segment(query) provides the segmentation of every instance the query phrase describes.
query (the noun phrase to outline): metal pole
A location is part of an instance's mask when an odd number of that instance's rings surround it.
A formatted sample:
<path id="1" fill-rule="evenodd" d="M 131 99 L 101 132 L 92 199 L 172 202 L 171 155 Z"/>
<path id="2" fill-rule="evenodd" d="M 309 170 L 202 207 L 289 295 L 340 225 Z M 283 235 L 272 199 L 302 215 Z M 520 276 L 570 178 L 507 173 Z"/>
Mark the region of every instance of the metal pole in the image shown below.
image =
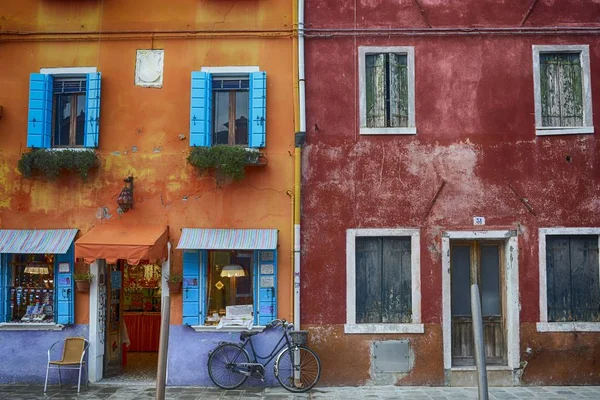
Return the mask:
<path id="1" fill-rule="evenodd" d="M 156 386 L 156 400 L 165 400 L 166 373 L 168 348 L 169 333 L 170 311 L 170 296 L 163 296 L 161 308 L 162 313 L 160 335 L 157 375 Z"/>
<path id="2" fill-rule="evenodd" d="M 475 358 L 478 376 L 478 382 L 479 400 L 488 400 L 489 398 L 485 354 L 483 328 L 481 305 L 478 284 L 472 284 L 471 289 L 471 305 L 473 325 L 474 346 L 475 354 Z"/>

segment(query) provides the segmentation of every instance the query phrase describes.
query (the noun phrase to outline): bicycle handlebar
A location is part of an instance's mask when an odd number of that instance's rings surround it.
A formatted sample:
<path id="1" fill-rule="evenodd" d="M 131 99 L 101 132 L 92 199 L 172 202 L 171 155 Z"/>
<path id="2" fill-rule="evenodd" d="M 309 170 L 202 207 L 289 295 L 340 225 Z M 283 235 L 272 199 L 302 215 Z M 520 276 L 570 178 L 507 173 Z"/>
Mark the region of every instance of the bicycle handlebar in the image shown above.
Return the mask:
<path id="1" fill-rule="evenodd" d="M 269 329 L 274 328 L 278 326 L 282 326 L 284 329 L 289 330 L 293 329 L 293 324 L 288 322 L 284 319 L 275 319 L 266 325 L 266 329 Z"/>

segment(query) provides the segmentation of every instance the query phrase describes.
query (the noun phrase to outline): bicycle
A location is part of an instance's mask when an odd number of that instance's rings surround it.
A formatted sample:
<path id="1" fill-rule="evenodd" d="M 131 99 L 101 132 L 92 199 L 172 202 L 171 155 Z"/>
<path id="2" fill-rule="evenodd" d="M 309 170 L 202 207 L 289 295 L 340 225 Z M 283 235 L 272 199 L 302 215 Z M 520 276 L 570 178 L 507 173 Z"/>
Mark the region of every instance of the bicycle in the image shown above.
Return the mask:
<path id="1" fill-rule="evenodd" d="M 278 342 L 267 356 L 262 356 L 257 353 L 251 338 L 261 332 L 255 331 L 243 331 L 240 335 L 240 343 L 220 342 L 218 346 L 210 352 L 207 366 L 210 378 L 216 386 L 226 390 L 237 389 L 251 376 L 258 378 L 264 382 L 266 366 L 275 358 L 274 374 L 281 386 L 291 392 L 300 393 L 310 390 L 317 384 L 321 373 L 321 364 L 317 355 L 305 345 L 308 331 L 293 331 L 293 325 L 284 320 L 276 319 L 266 326 L 265 330 L 282 326 L 282 334 Z M 251 348 L 252 360 L 251 362 L 247 347 Z M 257 360 L 267 360 L 262 363 Z"/>

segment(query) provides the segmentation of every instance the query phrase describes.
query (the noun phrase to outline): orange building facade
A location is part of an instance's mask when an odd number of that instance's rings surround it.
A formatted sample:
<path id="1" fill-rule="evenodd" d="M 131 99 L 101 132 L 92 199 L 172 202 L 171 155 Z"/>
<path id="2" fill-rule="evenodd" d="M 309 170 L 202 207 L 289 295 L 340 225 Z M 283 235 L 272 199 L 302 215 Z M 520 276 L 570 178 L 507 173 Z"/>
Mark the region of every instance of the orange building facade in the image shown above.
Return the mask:
<path id="1" fill-rule="evenodd" d="M 0 383 L 41 382 L 45 373 L 46 350 L 53 342 L 68 336 L 83 336 L 90 341 L 89 378 L 92 382 L 127 372 L 127 361 L 138 352 L 156 353 L 158 344 L 158 327 L 169 276 L 184 283 L 181 290 L 170 294 L 170 336 L 167 384 L 210 384 L 204 368 L 209 350 L 221 340 L 235 339 L 227 325 L 234 312 L 242 314 L 247 325 L 261 326 L 274 317 L 292 319 L 295 101 L 294 2 L 284 0 L 139 2 L 24 0 L 3 5 L 0 31 L 0 252 L 2 257 L 0 285 L 0 341 L 5 349 L 0 374 Z M 193 149 L 203 154 L 218 147 L 245 149 L 248 156 L 243 179 L 228 178 L 210 168 L 204 174 L 187 160 Z M 96 154 L 97 163 L 83 179 L 77 172 L 61 170 L 57 177 L 44 176 L 56 162 L 69 162 L 79 168 L 85 155 Z M 83 271 L 92 273 L 89 292 L 76 291 L 75 280 Z M 242 267 L 242 277 L 227 276 L 224 266 Z M 76 161 L 63 161 L 72 154 Z M 11 365 L 25 365 L 16 371 Z"/>

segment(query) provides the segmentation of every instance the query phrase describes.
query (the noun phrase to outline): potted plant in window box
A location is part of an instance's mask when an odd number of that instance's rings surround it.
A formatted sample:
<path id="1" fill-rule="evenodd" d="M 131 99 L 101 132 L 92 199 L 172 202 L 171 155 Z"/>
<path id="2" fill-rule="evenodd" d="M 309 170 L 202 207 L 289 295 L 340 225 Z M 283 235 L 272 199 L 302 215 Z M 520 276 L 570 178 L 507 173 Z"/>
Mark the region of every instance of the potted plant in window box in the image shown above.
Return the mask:
<path id="1" fill-rule="evenodd" d="M 181 274 L 170 274 L 167 279 L 167 283 L 169 288 L 169 292 L 172 293 L 181 293 L 183 277 Z"/>
<path id="2" fill-rule="evenodd" d="M 75 273 L 73 274 L 73 278 L 75 281 L 76 286 L 76 290 L 79 292 L 89 292 L 90 288 L 90 283 L 95 276 L 94 275 L 89 273 L 90 272 L 86 272 L 84 273 Z"/>

